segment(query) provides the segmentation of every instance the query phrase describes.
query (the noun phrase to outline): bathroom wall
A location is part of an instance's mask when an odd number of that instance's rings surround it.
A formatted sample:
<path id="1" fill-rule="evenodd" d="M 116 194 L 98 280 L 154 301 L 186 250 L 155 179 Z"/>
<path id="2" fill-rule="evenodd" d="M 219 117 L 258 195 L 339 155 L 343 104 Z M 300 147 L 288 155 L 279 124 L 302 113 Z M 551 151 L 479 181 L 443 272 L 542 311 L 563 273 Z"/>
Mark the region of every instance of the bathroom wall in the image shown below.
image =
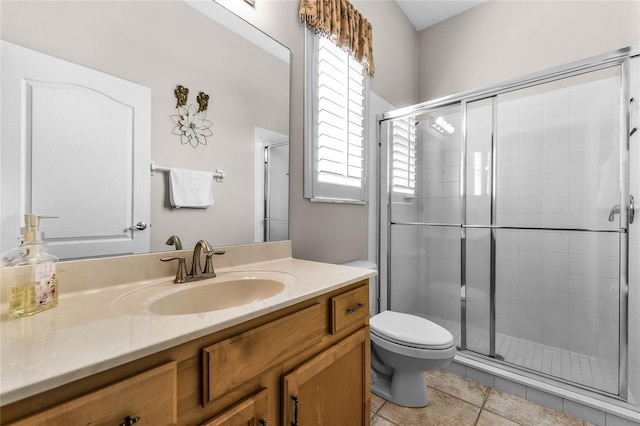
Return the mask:
<path id="1" fill-rule="evenodd" d="M 640 1 L 489 1 L 420 32 L 418 46 L 418 98 L 420 102 L 491 85 L 539 71 L 611 51 L 640 42 Z"/>
<path id="2" fill-rule="evenodd" d="M 286 0 L 257 1 L 254 8 L 239 0 L 218 0 L 221 4 L 273 37 L 289 48 L 292 54 L 291 85 L 290 156 L 291 160 L 290 183 L 290 236 L 295 257 L 313 260 L 339 263 L 357 259 L 366 259 L 368 252 L 368 220 L 369 210 L 366 205 L 352 205 L 312 203 L 303 198 L 303 122 L 304 100 L 303 92 L 304 52 L 304 26 L 298 19 L 299 2 Z M 394 1 L 354 0 L 352 4 L 372 23 L 374 56 L 376 65 L 376 75 L 371 80 L 370 89 L 389 103 L 397 107 L 407 106 L 416 102 L 417 84 L 417 35 L 415 29 Z"/>

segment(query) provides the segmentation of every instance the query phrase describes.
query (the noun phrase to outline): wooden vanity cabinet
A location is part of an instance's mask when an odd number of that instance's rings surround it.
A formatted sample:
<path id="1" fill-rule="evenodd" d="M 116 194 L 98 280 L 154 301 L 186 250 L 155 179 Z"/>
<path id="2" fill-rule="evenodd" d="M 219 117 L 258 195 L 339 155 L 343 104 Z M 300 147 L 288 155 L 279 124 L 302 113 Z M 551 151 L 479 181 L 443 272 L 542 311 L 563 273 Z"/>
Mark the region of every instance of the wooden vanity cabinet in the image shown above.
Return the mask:
<path id="1" fill-rule="evenodd" d="M 337 290 L 140 359 L 0 408 L 0 421 L 6 425 L 90 424 L 121 425 L 127 416 L 140 416 L 140 421 L 134 424 L 211 426 L 252 425 L 291 425 L 295 420 L 294 395 L 298 401 L 298 424 L 316 426 L 369 425 L 369 370 L 368 279 Z M 120 410 L 130 398 L 136 399 L 166 417 L 154 418 Z M 144 385 L 140 378 L 151 372 L 164 372 L 171 371 L 173 382 L 164 375 L 166 382 Z M 120 396 L 122 386 L 133 391 L 108 404 L 104 396 L 110 389 Z M 76 406 L 88 407 L 96 416 L 88 423 Z M 160 391 L 169 388 L 169 392 Z"/>

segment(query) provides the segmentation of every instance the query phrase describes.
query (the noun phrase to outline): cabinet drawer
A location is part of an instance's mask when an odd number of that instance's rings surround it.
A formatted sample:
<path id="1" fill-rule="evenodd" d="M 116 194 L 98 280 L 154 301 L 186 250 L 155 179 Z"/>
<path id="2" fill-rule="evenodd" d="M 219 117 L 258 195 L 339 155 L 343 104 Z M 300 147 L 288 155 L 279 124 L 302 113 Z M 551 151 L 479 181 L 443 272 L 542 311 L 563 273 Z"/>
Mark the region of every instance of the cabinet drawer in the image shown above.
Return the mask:
<path id="1" fill-rule="evenodd" d="M 201 426 L 225 426 L 248 425 L 258 426 L 267 424 L 267 413 L 268 409 L 267 400 L 267 389 L 263 389 L 257 393 L 246 398 Z"/>
<path id="2" fill-rule="evenodd" d="M 72 426 L 76 425 L 109 426 L 121 425 L 127 417 L 139 419 L 136 425 L 151 425 L 156 426 L 177 424 L 177 362 L 172 362 L 139 374 L 119 382 L 53 407 L 12 424 L 22 426 L 44 424 Z"/>
<path id="3" fill-rule="evenodd" d="M 334 334 L 354 323 L 360 323 L 363 319 L 368 317 L 369 313 L 369 291 L 367 285 L 364 285 L 331 298 L 331 333 Z"/>
<path id="4" fill-rule="evenodd" d="M 212 401 L 217 397 L 231 390 L 258 375 L 272 366 L 313 345 L 321 340 L 323 325 L 321 304 L 316 304 L 309 307 L 212 345 L 203 349 L 203 406 Z"/>

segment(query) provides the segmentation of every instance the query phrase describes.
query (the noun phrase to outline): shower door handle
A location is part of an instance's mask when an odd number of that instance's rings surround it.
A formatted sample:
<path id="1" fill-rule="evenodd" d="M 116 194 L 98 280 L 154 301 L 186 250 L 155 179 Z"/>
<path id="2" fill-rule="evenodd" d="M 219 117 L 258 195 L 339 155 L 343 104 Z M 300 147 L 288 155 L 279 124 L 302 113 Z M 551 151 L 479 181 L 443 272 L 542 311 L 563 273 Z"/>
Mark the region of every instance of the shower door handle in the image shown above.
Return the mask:
<path id="1" fill-rule="evenodd" d="M 634 198 L 631 194 L 629 197 L 628 217 L 628 223 L 631 224 L 633 223 L 635 216 L 636 209 L 635 205 Z"/>
<path id="2" fill-rule="evenodd" d="M 620 205 L 615 205 L 610 209 L 609 214 L 608 220 L 609 222 L 613 222 L 616 214 L 620 214 Z"/>

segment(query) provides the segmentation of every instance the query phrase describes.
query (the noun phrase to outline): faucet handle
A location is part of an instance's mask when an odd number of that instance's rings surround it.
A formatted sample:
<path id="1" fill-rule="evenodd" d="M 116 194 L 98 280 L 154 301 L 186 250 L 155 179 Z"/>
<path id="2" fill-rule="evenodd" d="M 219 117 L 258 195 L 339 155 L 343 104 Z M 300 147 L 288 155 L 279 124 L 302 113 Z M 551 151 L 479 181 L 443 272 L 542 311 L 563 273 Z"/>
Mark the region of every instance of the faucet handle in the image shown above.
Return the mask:
<path id="1" fill-rule="evenodd" d="M 222 255 L 226 253 L 225 251 L 217 251 L 213 250 L 211 251 L 206 253 L 206 257 L 205 266 L 203 273 L 206 274 L 211 274 L 212 278 L 217 276 L 214 270 L 213 264 L 212 261 L 212 256 L 215 255 Z"/>
<path id="2" fill-rule="evenodd" d="M 178 267 L 174 281 L 174 283 L 185 283 L 187 280 L 186 262 L 184 257 L 167 257 L 159 259 L 163 262 L 166 262 L 176 260 L 179 262 Z"/>

